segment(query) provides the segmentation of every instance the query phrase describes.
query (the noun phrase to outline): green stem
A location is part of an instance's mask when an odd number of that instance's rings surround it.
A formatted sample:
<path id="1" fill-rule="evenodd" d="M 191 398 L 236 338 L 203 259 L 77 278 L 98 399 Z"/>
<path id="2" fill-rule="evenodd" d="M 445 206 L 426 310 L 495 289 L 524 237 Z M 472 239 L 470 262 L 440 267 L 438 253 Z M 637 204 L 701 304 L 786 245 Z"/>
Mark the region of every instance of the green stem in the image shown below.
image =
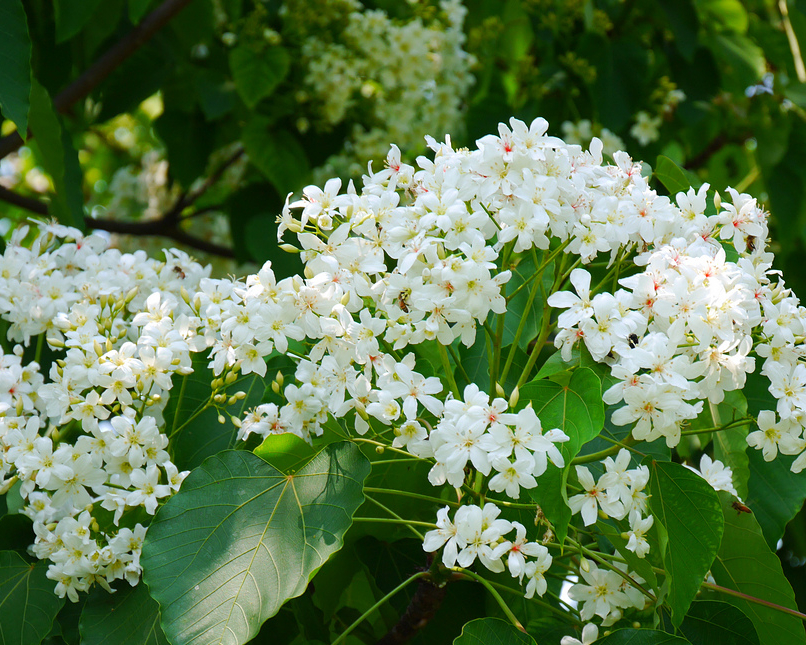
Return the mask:
<path id="1" fill-rule="evenodd" d="M 182 403 L 189 375 L 185 374 L 183 377 L 175 409 L 178 412 Z M 176 426 L 178 419 L 179 415 L 175 413 L 173 418 L 172 423 L 171 431 L 168 436 L 172 437 L 176 430 Z"/>
<path id="2" fill-rule="evenodd" d="M 578 618 L 538 598 L 534 597 L 529 601 L 536 603 L 561 617 L 566 620 L 571 619 L 577 624 L 581 624 Z M 513 594 L 523 599 L 523 594 L 520 590 L 509 587 L 501 583 L 492 581 L 488 581 L 492 586 L 503 591 Z M 569 606 L 558 598 L 557 599 L 565 605 Z"/>
<path id="3" fill-rule="evenodd" d="M 37 341 L 35 356 L 35 362 L 38 363 L 40 362 L 41 356 L 43 350 L 45 337 L 45 333 L 43 333 L 38 336 Z"/>
<path id="4" fill-rule="evenodd" d="M 762 605 L 773 609 L 796 617 L 806 622 L 806 614 L 800 612 L 783 606 L 748 595 L 738 591 L 715 584 L 704 582 L 702 586 L 708 589 L 743 599 L 749 602 Z"/>
<path id="5" fill-rule="evenodd" d="M 534 284 L 529 293 L 527 301 L 524 310 L 521 315 L 515 335 L 502 372 L 500 376 L 499 382 L 504 383 L 508 374 L 517 351 L 519 342 L 526 325 L 529 320 L 532 306 L 538 291 L 543 289 L 542 281 L 542 277 L 538 274 L 539 278 L 538 282 Z M 537 266 L 537 259 L 535 251 L 533 247 L 534 262 Z M 542 314 L 546 315 L 545 306 Z"/>
<path id="6" fill-rule="evenodd" d="M 357 517 L 353 518 L 353 522 L 364 523 L 380 523 L 401 525 L 410 526 L 422 526 L 430 529 L 434 529 L 438 528 L 436 524 L 427 522 L 418 521 L 393 518 L 381 518 Z M 418 537 L 423 538 L 418 533 Z"/>
<path id="7" fill-rule="evenodd" d="M 400 584 L 387 594 L 380 599 L 357 619 L 343 632 L 335 639 L 331 645 L 338 645 L 343 642 L 351 632 L 355 630 L 358 626 L 383 604 L 391 599 L 395 595 L 408 585 L 418 579 L 428 576 L 430 574 L 424 570 L 411 576 Z"/>
<path id="8" fill-rule="evenodd" d="M 729 423 L 722 426 L 718 426 L 701 429 L 693 429 L 681 431 L 681 436 L 714 433 L 740 426 L 754 423 L 756 421 L 751 417 L 743 418 Z"/>
<path id="9" fill-rule="evenodd" d="M 449 386 L 454 395 L 457 399 L 461 399 L 461 394 L 457 385 L 445 345 L 437 341 L 440 356 Z"/>
<path id="10" fill-rule="evenodd" d="M 456 351 L 451 344 L 447 348 L 456 365 L 457 369 L 460 371 L 462 376 L 467 383 L 472 382 L 469 376 L 464 368 L 460 359 Z"/>
<path id="11" fill-rule="evenodd" d="M 573 238 L 570 238 L 564 242 L 554 251 L 548 257 L 540 266 L 533 275 L 527 278 L 513 293 L 506 297 L 507 303 L 513 298 L 533 280 L 542 274 L 546 267 L 569 245 Z M 532 250 L 534 251 L 534 246 Z"/>
<path id="12" fill-rule="evenodd" d="M 424 541 L 424 535 L 418 531 L 407 521 L 391 509 L 372 497 L 365 495 L 366 499 L 374 504 L 397 520 L 406 524 L 419 540 Z"/>
<path id="13" fill-rule="evenodd" d="M 395 495 L 435 503 L 442 505 L 447 505 L 457 507 L 461 506 L 460 502 L 455 502 L 408 491 L 370 487 L 364 487 L 364 492 L 367 493 L 384 494 Z"/>
<path id="14" fill-rule="evenodd" d="M 483 585 L 490 593 L 499 605 L 504 613 L 516 628 L 525 633 L 526 630 L 501 596 L 491 583 L 481 576 L 471 571 L 459 567 L 455 567 L 450 570 L 458 573 Z"/>
<path id="15" fill-rule="evenodd" d="M 630 445 L 636 441 L 629 435 L 624 441 L 619 444 L 614 445 L 609 448 L 593 453 L 587 455 L 579 456 L 573 459 L 571 463 L 573 465 L 588 463 L 601 460 L 609 456 L 616 454 L 623 448 L 629 448 Z"/>

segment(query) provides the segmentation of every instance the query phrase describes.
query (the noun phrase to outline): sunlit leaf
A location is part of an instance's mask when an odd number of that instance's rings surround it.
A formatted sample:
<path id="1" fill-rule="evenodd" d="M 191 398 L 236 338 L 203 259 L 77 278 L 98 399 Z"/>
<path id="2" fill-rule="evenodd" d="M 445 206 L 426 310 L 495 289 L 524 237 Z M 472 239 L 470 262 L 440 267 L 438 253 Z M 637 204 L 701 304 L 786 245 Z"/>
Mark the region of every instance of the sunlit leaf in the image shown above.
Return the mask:
<path id="1" fill-rule="evenodd" d="M 288 476 L 247 451 L 226 451 L 208 459 L 187 477 L 181 490 L 160 509 L 147 534 L 142 557 L 144 579 L 161 608 L 163 630 L 171 643 L 218 644 L 244 644 L 257 633 L 262 623 L 276 613 L 285 601 L 302 593 L 314 573 L 342 544 L 342 537 L 351 524 L 353 514 L 363 501 L 362 484 L 370 470 L 369 463 L 353 443 L 331 443 L 293 476 Z"/>

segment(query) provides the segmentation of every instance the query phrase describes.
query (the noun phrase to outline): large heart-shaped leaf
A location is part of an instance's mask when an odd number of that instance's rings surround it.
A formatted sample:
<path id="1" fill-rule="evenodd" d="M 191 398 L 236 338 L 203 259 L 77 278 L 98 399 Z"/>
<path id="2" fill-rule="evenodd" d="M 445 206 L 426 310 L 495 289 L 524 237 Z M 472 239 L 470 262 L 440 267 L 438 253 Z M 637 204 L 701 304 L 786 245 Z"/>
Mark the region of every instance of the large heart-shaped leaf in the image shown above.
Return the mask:
<path id="1" fill-rule="evenodd" d="M 519 630 L 511 624 L 503 620 L 496 618 L 487 617 L 473 620 L 465 624 L 460 635 L 453 641 L 453 645 L 537 645 L 532 637 Z"/>
<path id="2" fill-rule="evenodd" d="M 254 636 L 264 621 L 275 614 L 285 601 L 302 593 L 316 570 L 342 546 L 342 538 L 363 500 L 362 483 L 371 469 L 368 461 L 354 444 L 343 442 L 330 444 L 294 475 L 286 475 L 250 452 L 229 450 L 209 458 L 186 479 L 180 492 L 162 506 L 148 532 L 142 555 L 144 579 L 161 608 L 163 630 L 172 643 L 241 645 Z"/>
<path id="3" fill-rule="evenodd" d="M 798 610 L 792 589 L 784 574 L 778 557 L 770 550 L 752 513 L 739 512 L 733 508 L 734 497 L 725 492 L 720 492 L 719 496 L 725 520 L 725 530 L 721 545 L 711 570 L 717 584 L 789 609 Z M 799 618 L 770 607 L 752 602 L 730 595 L 724 595 L 724 600 L 734 605 L 750 618 L 756 629 L 761 645 L 806 645 L 806 635 L 803 624 Z"/>
<path id="4" fill-rule="evenodd" d="M 654 460 L 649 463 L 650 471 L 650 510 L 660 531 L 663 560 L 670 581 L 668 602 L 672 610 L 672 623 L 679 626 L 690 604 L 694 598 L 710 568 L 719 547 L 723 532 L 723 518 L 719 499 L 713 488 L 701 477 L 681 465 L 671 462 L 659 462 Z"/>
<path id="5" fill-rule="evenodd" d="M 113 595 L 98 586 L 88 597 L 81 614 L 79 625 L 81 637 L 81 645 L 167 645 L 167 641 L 160 626 L 160 612 L 158 603 L 150 597 L 146 585 L 141 583 L 134 588 L 125 583 L 119 585 Z"/>
<path id="6" fill-rule="evenodd" d="M 5 645 L 38 645 L 49 632 L 56 616 L 64 602 L 62 598 L 57 597 L 53 591 L 54 582 L 46 577 L 48 565 L 42 560 L 34 564 L 26 561 L 18 553 L 11 551 L 0 551 L 0 644 Z"/>

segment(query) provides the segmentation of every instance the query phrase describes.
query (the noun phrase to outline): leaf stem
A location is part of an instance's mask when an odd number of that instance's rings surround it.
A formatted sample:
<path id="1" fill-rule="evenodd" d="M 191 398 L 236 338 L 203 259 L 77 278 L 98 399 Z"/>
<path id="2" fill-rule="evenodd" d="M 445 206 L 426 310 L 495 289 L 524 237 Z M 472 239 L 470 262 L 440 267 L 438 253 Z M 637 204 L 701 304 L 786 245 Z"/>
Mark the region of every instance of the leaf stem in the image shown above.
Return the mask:
<path id="1" fill-rule="evenodd" d="M 367 618 L 382 605 L 389 600 L 400 591 L 408 585 L 418 579 L 425 577 L 430 574 L 426 571 L 421 571 L 414 574 L 400 584 L 380 599 L 357 619 L 343 632 L 333 641 L 331 645 L 338 645 L 346 640 L 348 635 L 353 631 Z"/>
<path id="2" fill-rule="evenodd" d="M 411 523 L 403 518 L 391 509 L 372 497 L 365 495 L 366 499 L 374 504 L 400 522 L 404 523 L 415 535 L 419 540 L 424 541 L 424 536 L 411 525 Z"/>
<path id="3" fill-rule="evenodd" d="M 455 502 L 425 495 L 408 491 L 371 487 L 364 487 L 364 492 L 379 494 L 384 494 L 395 495 L 425 501 L 457 507 L 461 506 L 460 502 Z"/>
<path id="4" fill-rule="evenodd" d="M 711 583 L 704 582 L 702 586 L 708 589 L 743 599 L 749 602 L 766 606 L 773 609 L 797 617 L 806 622 L 806 614 L 800 612 L 771 602 L 763 600 L 723 586 Z"/>
<path id="5" fill-rule="evenodd" d="M 617 454 L 622 449 L 629 449 L 629 446 L 635 442 L 635 441 L 630 434 L 624 441 L 609 448 L 593 453 L 576 457 L 571 462 L 572 465 L 582 464 L 600 460 L 612 455 Z"/>
<path id="6" fill-rule="evenodd" d="M 453 567 L 451 570 L 458 573 L 483 585 L 490 593 L 499 605 L 504 613 L 513 625 L 522 632 L 526 633 L 526 630 L 501 596 L 491 583 L 481 576 L 471 571 L 458 567 Z"/>
<path id="7" fill-rule="evenodd" d="M 457 385 L 453 371 L 451 367 L 446 346 L 441 343 L 442 342 L 437 341 L 440 356 L 445 373 L 450 389 L 457 399 L 461 399 L 461 394 Z"/>
<path id="8" fill-rule="evenodd" d="M 353 518 L 353 522 L 366 523 L 382 523 L 411 526 L 422 526 L 431 529 L 436 529 L 437 525 L 433 523 L 411 520 L 407 520 L 400 518 L 383 518 L 361 517 Z M 418 533 L 418 537 L 423 538 Z M 371 500 L 371 498 L 366 498 Z"/>

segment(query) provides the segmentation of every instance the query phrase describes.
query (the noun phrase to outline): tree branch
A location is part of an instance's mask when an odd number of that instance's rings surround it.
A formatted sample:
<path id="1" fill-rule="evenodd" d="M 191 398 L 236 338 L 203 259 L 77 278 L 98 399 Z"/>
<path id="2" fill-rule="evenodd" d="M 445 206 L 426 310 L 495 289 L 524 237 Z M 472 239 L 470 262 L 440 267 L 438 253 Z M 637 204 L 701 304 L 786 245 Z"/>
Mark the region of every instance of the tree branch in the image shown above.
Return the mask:
<path id="1" fill-rule="evenodd" d="M 59 113 L 66 113 L 78 101 L 85 97 L 113 71 L 152 37 L 180 11 L 193 0 L 166 0 L 152 12 L 136 27 L 104 54 L 80 76 L 55 97 L 54 106 Z M 17 132 L 0 139 L 0 159 L 19 149 L 24 142 Z"/>
<path id="2" fill-rule="evenodd" d="M 129 235 L 142 236 L 148 235 L 165 237 L 199 250 L 228 258 L 235 258 L 233 249 L 195 237 L 178 227 L 178 222 L 169 221 L 164 216 L 155 220 L 131 222 L 102 219 L 85 218 L 85 222 L 88 228 Z M 4 201 L 39 215 L 48 216 L 48 205 L 43 201 L 21 195 L 0 186 L 0 201 Z"/>
<path id="3" fill-rule="evenodd" d="M 24 196 L 14 192 L 0 185 L 0 200 L 40 215 L 46 216 L 48 212 L 48 207 L 46 203 L 37 199 Z"/>

